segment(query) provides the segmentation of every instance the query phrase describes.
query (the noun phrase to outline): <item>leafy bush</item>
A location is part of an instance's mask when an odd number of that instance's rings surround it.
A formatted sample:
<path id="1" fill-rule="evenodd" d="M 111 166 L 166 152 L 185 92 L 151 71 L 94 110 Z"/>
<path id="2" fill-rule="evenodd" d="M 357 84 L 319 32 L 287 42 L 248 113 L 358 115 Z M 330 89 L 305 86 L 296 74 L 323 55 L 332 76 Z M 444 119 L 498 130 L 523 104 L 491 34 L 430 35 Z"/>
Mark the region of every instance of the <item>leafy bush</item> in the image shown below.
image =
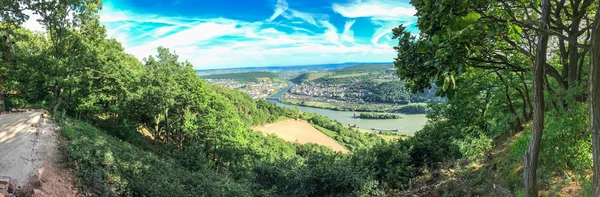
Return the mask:
<path id="1" fill-rule="evenodd" d="M 589 131 L 589 117 L 587 105 L 584 103 L 573 104 L 571 111 L 560 113 L 555 111 L 547 112 L 545 116 L 545 128 L 542 139 L 542 148 L 540 156 L 540 167 L 548 174 L 554 174 L 554 172 L 564 172 L 568 170 L 574 170 L 578 172 L 582 172 L 589 169 L 592 165 L 591 152 L 591 134 Z"/>
<path id="2" fill-rule="evenodd" d="M 332 155 L 313 152 L 304 159 L 295 158 L 279 160 L 272 163 L 263 163 L 256 165 L 254 171 L 256 175 L 255 183 L 258 183 L 258 189 L 262 191 L 261 193 L 277 196 L 372 196 L 378 193 L 377 186 L 377 182 L 371 176 L 369 171 L 361 166 L 354 165 L 346 156 L 338 153 Z"/>
<path id="3" fill-rule="evenodd" d="M 162 196 L 166 195 L 179 196 L 246 196 L 250 194 L 243 185 L 239 184 L 222 174 L 217 174 L 208 169 L 207 163 L 194 171 L 187 170 L 173 160 L 166 158 L 162 158 L 151 152 L 141 150 L 127 143 L 105 134 L 88 124 L 75 121 L 68 121 L 61 124 L 62 128 L 70 133 L 74 131 L 75 135 L 71 136 L 66 148 L 66 154 L 70 165 L 74 166 L 74 173 L 80 190 L 84 193 L 88 192 L 100 196 Z"/>
<path id="4" fill-rule="evenodd" d="M 352 160 L 365 168 L 367 168 L 380 183 L 384 189 L 397 188 L 406 188 L 410 180 L 415 174 L 415 169 L 412 164 L 412 159 L 409 153 L 410 145 L 408 141 L 400 140 L 390 144 L 383 144 L 377 145 L 370 149 L 361 150 L 353 154 Z"/>
<path id="5" fill-rule="evenodd" d="M 423 166 L 429 164 L 434 164 L 442 161 L 446 159 L 459 158 L 461 154 L 458 146 L 451 141 L 457 138 L 453 137 L 457 134 L 446 126 L 449 126 L 444 122 L 436 124 L 426 124 L 424 128 L 420 131 L 416 132 L 414 136 L 408 139 L 408 141 L 412 147 L 410 153 L 412 160 L 412 164 L 415 166 Z"/>
<path id="6" fill-rule="evenodd" d="M 492 147 L 492 139 L 482 134 L 478 135 L 480 136 L 467 136 L 465 139 L 459 140 L 454 141 L 454 143 L 458 148 L 461 154 L 461 158 L 470 159 L 472 160 L 484 155 L 486 151 L 489 151 Z"/>
<path id="7" fill-rule="evenodd" d="M 382 143 L 386 142 L 381 138 L 372 133 L 363 133 L 359 131 L 345 127 L 340 123 L 336 121 L 320 115 L 315 114 L 309 115 L 305 112 L 302 118 L 314 124 L 316 128 L 322 132 L 335 140 L 339 143 L 347 148 L 348 150 L 353 151 L 363 148 L 369 148 L 377 144 Z"/>

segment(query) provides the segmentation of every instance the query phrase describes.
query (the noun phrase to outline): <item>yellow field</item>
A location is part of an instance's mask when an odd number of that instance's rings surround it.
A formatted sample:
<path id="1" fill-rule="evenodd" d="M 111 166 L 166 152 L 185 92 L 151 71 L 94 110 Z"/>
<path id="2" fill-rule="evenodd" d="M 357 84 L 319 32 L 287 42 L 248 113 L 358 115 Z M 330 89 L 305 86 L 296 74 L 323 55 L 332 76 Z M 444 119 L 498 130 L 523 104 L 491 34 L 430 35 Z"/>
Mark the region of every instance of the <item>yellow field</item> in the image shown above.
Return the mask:
<path id="1" fill-rule="evenodd" d="M 255 127 L 252 129 L 263 132 L 265 134 L 274 134 L 283 139 L 287 141 L 293 142 L 297 142 L 301 144 L 309 143 L 313 143 L 325 146 L 330 148 L 335 151 L 340 151 L 344 153 L 348 153 L 348 150 L 332 139 L 318 130 L 308 123 L 304 121 L 292 120 L 288 120 L 284 121 L 281 121 L 267 125 Z"/>

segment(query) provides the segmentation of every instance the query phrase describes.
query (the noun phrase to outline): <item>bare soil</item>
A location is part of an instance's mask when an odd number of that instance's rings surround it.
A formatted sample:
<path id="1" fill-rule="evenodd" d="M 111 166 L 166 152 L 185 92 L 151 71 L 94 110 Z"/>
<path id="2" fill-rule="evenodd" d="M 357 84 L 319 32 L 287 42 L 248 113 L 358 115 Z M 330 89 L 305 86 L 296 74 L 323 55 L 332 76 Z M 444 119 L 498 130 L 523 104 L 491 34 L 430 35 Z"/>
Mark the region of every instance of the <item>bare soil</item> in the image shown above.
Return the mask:
<path id="1" fill-rule="evenodd" d="M 43 118 L 43 111 L 26 111 L 28 112 L 4 114 L 0 115 L 0 176 L 10 176 L 17 189 L 15 193 L 18 196 L 77 196 L 77 191 L 73 185 L 70 170 L 64 167 L 60 164 L 62 154 L 58 149 L 59 141 L 55 126 L 47 119 Z"/>
<path id="2" fill-rule="evenodd" d="M 274 134 L 283 139 L 287 141 L 293 142 L 297 142 L 301 144 L 309 143 L 313 143 L 325 146 L 330 148 L 335 151 L 340 151 L 344 153 L 349 151 L 329 137 L 318 130 L 308 123 L 304 121 L 292 120 L 286 120 L 262 126 L 254 127 L 254 129 L 262 132 L 265 134 Z"/>

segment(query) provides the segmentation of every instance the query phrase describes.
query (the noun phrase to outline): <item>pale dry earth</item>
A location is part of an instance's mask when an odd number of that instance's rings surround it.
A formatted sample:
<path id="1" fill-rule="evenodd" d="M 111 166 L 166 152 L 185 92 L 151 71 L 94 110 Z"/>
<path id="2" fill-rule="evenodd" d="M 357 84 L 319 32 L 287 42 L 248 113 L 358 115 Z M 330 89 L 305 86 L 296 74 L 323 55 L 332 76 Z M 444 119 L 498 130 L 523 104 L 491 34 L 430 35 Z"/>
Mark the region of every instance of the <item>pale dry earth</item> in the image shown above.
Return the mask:
<path id="1" fill-rule="evenodd" d="M 0 115 L 0 176 L 10 176 L 18 191 L 15 194 L 25 196 L 60 196 L 77 196 L 77 191 L 73 184 L 71 172 L 60 163 L 61 152 L 58 149 L 58 134 L 55 132 L 56 128 L 48 119 L 42 118 L 43 111 L 30 111 L 26 112 L 3 114 Z"/>
<path id="2" fill-rule="evenodd" d="M 318 130 L 308 123 L 304 121 L 292 120 L 286 120 L 262 126 L 254 127 L 255 130 L 263 132 L 265 134 L 274 134 L 283 139 L 287 141 L 293 142 L 297 142 L 301 144 L 309 143 L 313 143 L 325 146 L 330 148 L 335 151 L 340 151 L 344 153 L 349 151 L 332 139 Z"/>

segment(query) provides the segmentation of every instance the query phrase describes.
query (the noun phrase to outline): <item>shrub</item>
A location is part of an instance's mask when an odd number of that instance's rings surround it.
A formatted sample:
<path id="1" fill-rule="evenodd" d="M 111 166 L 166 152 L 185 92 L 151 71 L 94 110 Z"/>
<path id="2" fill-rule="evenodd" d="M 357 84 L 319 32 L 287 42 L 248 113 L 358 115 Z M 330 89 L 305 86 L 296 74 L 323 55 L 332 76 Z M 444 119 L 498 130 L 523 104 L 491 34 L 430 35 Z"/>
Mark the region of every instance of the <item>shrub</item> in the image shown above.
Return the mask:
<path id="1" fill-rule="evenodd" d="M 88 124 L 75 121 L 67 121 L 61 125 L 64 130 L 71 131 L 75 133 L 67 144 L 66 153 L 70 165 L 74 166 L 77 184 L 82 193 L 90 193 L 100 196 L 163 196 L 167 195 L 174 196 L 246 196 L 250 194 L 242 184 L 237 183 L 223 174 L 217 174 L 210 170 L 188 171 L 172 159 L 160 157 L 151 152 L 141 150 L 127 143 L 105 134 Z"/>
<path id="2" fill-rule="evenodd" d="M 478 135 L 480 136 L 467 136 L 465 139 L 459 140 L 454 141 L 454 143 L 458 148 L 461 154 L 461 158 L 470 159 L 472 159 L 471 160 L 484 155 L 486 151 L 490 150 L 492 147 L 492 139 L 483 134 Z"/>

